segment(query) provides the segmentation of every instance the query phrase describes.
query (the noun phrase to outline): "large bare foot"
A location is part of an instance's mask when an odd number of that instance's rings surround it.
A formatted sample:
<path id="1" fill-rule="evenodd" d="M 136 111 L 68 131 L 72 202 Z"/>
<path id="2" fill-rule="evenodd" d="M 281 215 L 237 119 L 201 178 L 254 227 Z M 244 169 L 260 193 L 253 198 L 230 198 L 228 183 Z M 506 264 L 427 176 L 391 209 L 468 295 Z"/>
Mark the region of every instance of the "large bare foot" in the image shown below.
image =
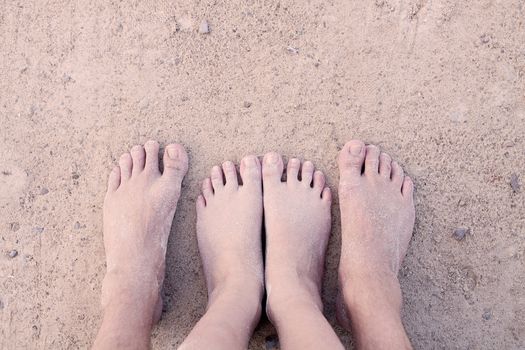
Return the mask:
<path id="1" fill-rule="evenodd" d="M 166 147 L 163 158 L 164 170 L 162 174 L 159 169 L 159 144 L 155 141 L 148 141 L 144 146 L 138 145 L 120 157 L 119 166 L 115 167 L 109 177 L 108 188 L 104 203 L 104 241 L 107 269 L 102 288 L 102 304 L 104 311 L 104 320 L 95 344 L 95 348 L 144 347 L 143 342 L 149 343 L 149 333 L 153 324 L 160 318 L 162 307 L 160 293 L 164 277 L 166 248 L 172 222 L 180 194 L 182 181 L 188 169 L 188 159 L 184 148 L 178 144 L 171 144 Z"/>
<path id="2" fill-rule="evenodd" d="M 238 349 L 247 348 L 249 339 L 260 317 L 261 311 L 261 302 L 264 290 L 263 271 L 263 262 L 261 240 L 263 209 L 261 174 L 261 164 L 255 156 L 248 156 L 242 159 L 240 166 L 241 186 L 239 182 L 235 165 L 229 161 L 223 163 L 222 167 L 216 166 L 212 168 L 210 178 L 205 179 L 202 186 L 202 193 L 197 200 L 197 238 L 208 290 L 208 304 L 206 313 L 192 331 L 181 347 L 185 349 Z"/>
<path id="3" fill-rule="evenodd" d="M 413 183 L 409 177 L 404 175 L 402 168 L 387 154 L 382 152 L 374 145 L 365 146 L 362 141 L 352 140 L 345 145 L 339 156 L 340 179 L 339 192 L 342 227 L 342 248 L 339 272 L 341 299 L 338 309 L 338 318 L 344 327 L 353 329 L 359 348 L 401 348 L 410 346 L 400 320 L 401 292 L 397 276 L 399 268 L 406 253 L 413 229 L 415 214 L 413 198 Z"/>
<path id="4" fill-rule="evenodd" d="M 283 349 L 299 349 L 342 348 L 340 341 L 322 314 L 323 307 L 320 294 L 324 265 L 325 253 L 330 233 L 331 194 L 329 188 L 325 186 L 325 177 L 321 171 L 314 171 L 314 165 L 308 161 L 302 163 L 297 159 L 290 159 L 287 165 L 287 181 L 282 183 L 283 163 L 281 156 L 276 153 L 269 153 L 264 156 L 263 171 L 264 203 L 266 235 L 266 267 L 265 272 L 267 296 L 267 314 L 278 330 L 281 345 Z"/>

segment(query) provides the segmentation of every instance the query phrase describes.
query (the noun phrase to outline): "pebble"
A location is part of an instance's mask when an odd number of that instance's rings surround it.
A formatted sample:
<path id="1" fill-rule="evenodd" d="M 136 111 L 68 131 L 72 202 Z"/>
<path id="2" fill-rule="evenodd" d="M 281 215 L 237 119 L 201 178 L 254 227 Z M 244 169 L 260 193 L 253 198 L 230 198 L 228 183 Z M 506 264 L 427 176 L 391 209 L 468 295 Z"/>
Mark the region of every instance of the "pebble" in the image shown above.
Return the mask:
<path id="1" fill-rule="evenodd" d="M 33 230 L 34 233 L 38 233 L 39 234 L 43 232 L 44 230 L 44 228 L 42 227 L 34 227 Z"/>
<path id="2" fill-rule="evenodd" d="M 200 23 L 199 28 L 199 33 L 204 34 L 209 34 L 210 32 L 210 28 L 207 20 L 204 20 Z"/>
<path id="3" fill-rule="evenodd" d="M 16 250 L 11 250 L 8 254 L 10 258 L 13 258 L 17 256 L 18 255 L 18 251 Z"/>
<path id="4" fill-rule="evenodd" d="M 252 105 L 252 103 L 247 101 L 245 101 L 243 105 L 245 108 L 250 108 Z"/>
<path id="5" fill-rule="evenodd" d="M 515 144 L 512 140 L 508 140 L 504 142 L 503 145 L 505 147 L 509 148 L 515 146 Z"/>
<path id="6" fill-rule="evenodd" d="M 287 50 L 290 54 L 297 54 L 299 53 L 299 49 L 291 46 L 289 46 L 288 45 Z"/>
<path id="7" fill-rule="evenodd" d="M 510 185 L 514 193 L 518 193 L 520 190 L 521 185 L 520 182 L 519 178 L 517 174 L 513 173 L 510 178 Z"/>
<path id="8" fill-rule="evenodd" d="M 40 191 L 40 195 L 45 195 L 49 193 L 49 190 L 47 188 L 43 187 Z"/>
<path id="9" fill-rule="evenodd" d="M 17 222 L 13 222 L 9 224 L 10 226 L 11 231 L 15 232 L 19 230 L 20 228 L 20 224 Z"/>
<path id="10" fill-rule="evenodd" d="M 470 228 L 467 228 L 462 227 L 454 229 L 453 234 L 453 236 L 456 240 L 460 241 L 464 239 L 467 234 L 470 234 Z"/>
<path id="11" fill-rule="evenodd" d="M 485 320 L 490 320 L 492 317 L 492 313 L 490 309 L 485 309 L 483 313 L 482 318 Z"/>
<path id="12" fill-rule="evenodd" d="M 265 338 L 265 348 L 266 350 L 279 349 L 279 340 L 277 336 L 278 335 L 270 335 Z"/>
<path id="13" fill-rule="evenodd" d="M 75 179 L 79 179 L 80 175 L 77 173 L 72 173 L 72 179 L 77 180 Z"/>

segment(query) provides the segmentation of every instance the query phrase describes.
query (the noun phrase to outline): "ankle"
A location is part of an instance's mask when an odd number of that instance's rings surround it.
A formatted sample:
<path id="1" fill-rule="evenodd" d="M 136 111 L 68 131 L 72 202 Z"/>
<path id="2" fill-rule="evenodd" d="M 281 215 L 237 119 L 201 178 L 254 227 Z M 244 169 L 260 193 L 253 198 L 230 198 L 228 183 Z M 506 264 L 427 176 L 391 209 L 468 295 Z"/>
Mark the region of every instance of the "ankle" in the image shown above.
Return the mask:
<path id="1" fill-rule="evenodd" d="M 315 309 L 316 312 L 322 312 L 323 308 L 319 287 L 317 282 L 307 278 L 302 278 L 295 274 L 284 276 L 272 276 L 271 282 L 267 282 L 267 298 L 266 309 L 268 316 L 272 322 L 277 322 L 279 318 L 290 313 L 290 310 L 305 309 Z"/>
<path id="2" fill-rule="evenodd" d="M 402 298 L 400 286 L 397 277 L 390 273 L 382 273 L 376 272 L 373 274 L 356 274 L 346 275 L 340 272 L 339 277 L 340 288 L 347 310 L 350 314 L 359 312 L 367 314 L 381 312 L 386 315 L 390 315 L 393 317 L 400 317 L 400 313 L 402 302 Z"/>

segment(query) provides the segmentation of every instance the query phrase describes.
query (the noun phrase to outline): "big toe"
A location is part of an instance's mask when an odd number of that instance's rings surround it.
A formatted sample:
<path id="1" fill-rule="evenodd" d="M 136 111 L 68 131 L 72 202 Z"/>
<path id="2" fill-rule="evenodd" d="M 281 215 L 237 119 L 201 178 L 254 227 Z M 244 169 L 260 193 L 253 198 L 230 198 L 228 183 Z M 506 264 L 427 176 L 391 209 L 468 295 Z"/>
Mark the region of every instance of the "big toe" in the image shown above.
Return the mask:
<path id="1" fill-rule="evenodd" d="M 280 183 L 282 176 L 284 167 L 282 157 L 278 153 L 274 152 L 270 152 L 265 155 L 263 161 L 262 170 L 264 187 L 268 187 Z"/>
<path id="2" fill-rule="evenodd" d="M 165 149 L 163 159 L 164 169 L 162 177 L 174 185 L 178 185 L 179 187 L 188 169 L 188 158 L 187 153 L 182 145 L 178 144 L 169 144 Z"/>
<path id="3" fill-rule="evenodd" d="M 358 179 L 361 175 L 362 170 L 364 162 L 366 150 L 365 145 L 362 141 L 358 140 L 351 140 L 345 144 L 342 150 L 340 151 L 338 161 L 340 173 L 340 178 L 345 181 L 350 180 Z"/>

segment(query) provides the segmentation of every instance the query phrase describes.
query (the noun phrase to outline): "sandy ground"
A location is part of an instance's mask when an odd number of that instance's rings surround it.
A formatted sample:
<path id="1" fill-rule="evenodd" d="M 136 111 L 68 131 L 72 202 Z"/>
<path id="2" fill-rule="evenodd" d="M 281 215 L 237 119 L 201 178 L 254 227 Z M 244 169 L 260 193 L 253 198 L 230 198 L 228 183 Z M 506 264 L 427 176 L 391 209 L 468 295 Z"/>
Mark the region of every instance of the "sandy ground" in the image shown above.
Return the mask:
<path id="1" fill-rule="evenodd" d="M 338 179 L 335 154 L 348 138 L 359 138 L 378 144 L 401 162 L 417 184 L 417 221 L 413 239 L 400 276 L 405 299 L 404 322 L 415 347 L 422 349 L 523 349 L 525 345 L 525 86 L 525 3 L 519 0 L 231 1 L 5 1 L 0 1 L 0 349 L 86 349 L 92 342 L 100 320 L 99 294 L 104 271 L 101 212 L 107 173 L 117 157 L 131 146 L 153 138 L 164 143 L 178 141 L 186 145 L 192 161 L 168 246 L 165 313 L 152 338 L 155 350 L 179 345 L 205 310 L 206 294 L 195 238 L 195 201 L 201 181 L 213 165 L 228 159 L 237 161 L 247 153 L 261 154 L 270 150 L 311 160 L 329 176 L 329 184 L 335 191 Z M 324 294 L 326 316 L 335 325 L 336 268 L 341 243 L 337 195 L 333 208 L 333 234 L 329 248 Z M 261 321 L 249 349 L 273 348 L 275 331 L 267 321 Z M 458 226 L 471 229 L 462 241 L 451 234 Z M 336 327 L 343 342 L 351 349 L 351 335 Z M 199 23 L 208 19 L 210 34 L 199 33 Z"/>

